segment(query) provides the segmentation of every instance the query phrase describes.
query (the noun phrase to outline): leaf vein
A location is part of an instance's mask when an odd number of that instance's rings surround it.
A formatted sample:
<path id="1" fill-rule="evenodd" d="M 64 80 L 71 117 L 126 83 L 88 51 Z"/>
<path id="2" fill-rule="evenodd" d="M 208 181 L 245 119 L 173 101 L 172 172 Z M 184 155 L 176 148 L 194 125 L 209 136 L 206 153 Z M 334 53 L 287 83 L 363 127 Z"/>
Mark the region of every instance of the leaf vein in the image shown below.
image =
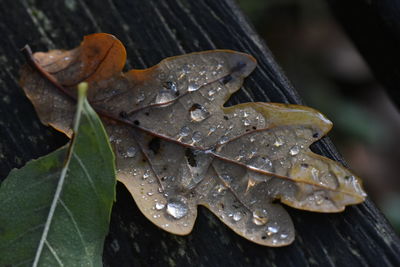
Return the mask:
<path id="1" fill-rule="evenodd" d="M 101 199 L 100 195 L 97 190 L 93 180 L 91 176 L 80 158 L 77 154 L 73 152 L 73 157 L 74 157 L 85 174 L 85 175 L 88 180 L 90 185 L 98 198 Z"/>
<path id="2" fill-rule="evenodd" d="M 52 176 L 56 173 L 51 173 L 47 175 L 42 179 L 36 183 L 34 183 L 28 186 L 22 188 L 22 190 L 20 190 L 20 194 L 23 195 L 23 192 L 30 190 L 36 186 L 38 186 L 45 182 L 49 179 L 49 180 L 54 177 Z M 4 206 L 7 202 L 11 200 L 15 200 L 15 198 L 12 194 L 11 196 L 5 199 L 1 202 L 1 205 Z"/>
<path id="3" fill-rule="evenodd" d="M 60 266 L 64 266 L 64 265 L 61 260 L 58 256 L 56 251 L 54 249 L 49 243 L 46 239 L 45 244 L 51 253 L 51 254 L 55 259 Z"/>
<path id="4" fill-rule="evenodd" d="M 78 224 L 75 219 L 73 214 L 71 211 L 64 202 L 63 202 L 61 198 L 59 201 L 61 206 L 62 206 L 67 213 L 71 220 L 81 241 L 83 247 L 85 251 L 86 255 L 89 255 L 89 253 L 86 248 L 84 239 L 82 233 L 79 228 Z"/>
<path id="5" fill-rule="evenodd" d="M 27 234 L 31 232 L 33 232 L 37 230 L 38 230 L 44 226 L 44 224 L 39 224 L 39 225 L 29 228 L 29 229 L 22 233 L 14 239 L 8 242 L 7 245 L 9 246 L 18 240 L 22 238 Z"/>

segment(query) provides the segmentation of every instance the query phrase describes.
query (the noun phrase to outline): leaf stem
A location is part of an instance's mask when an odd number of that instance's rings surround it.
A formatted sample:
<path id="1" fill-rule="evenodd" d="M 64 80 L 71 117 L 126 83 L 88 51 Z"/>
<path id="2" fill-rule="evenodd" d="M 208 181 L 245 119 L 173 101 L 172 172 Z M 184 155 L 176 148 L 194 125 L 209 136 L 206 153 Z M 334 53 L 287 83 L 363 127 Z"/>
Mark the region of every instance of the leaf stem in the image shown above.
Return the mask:
<path id="1" fill-rule="evenodd" d="M 44 245 L 48 243 L 47 237 L 49 232 L 56 208 L 61 195 L 62 190 L 66 179 L 67 173 L 72 156 L 74 147 L 76 142 L 76 138 L 81 118 L 84 102 L 86 95 L 87 87 L 87 83 L 82 83 L 78 85 L 78 99 L 77 110 L 75 115 L 74 128 L 74 134 L 71 140 L 71 143 L 68 150 L 67 157 L 65 164 L 61 171 L 58 183 L 56 189 L 44 227 L 42 235 L 40 239 L 38 247 L 36 251 L 34 261 L 32 266 L 37 267 L 41 256 L 43 251 Z"/>

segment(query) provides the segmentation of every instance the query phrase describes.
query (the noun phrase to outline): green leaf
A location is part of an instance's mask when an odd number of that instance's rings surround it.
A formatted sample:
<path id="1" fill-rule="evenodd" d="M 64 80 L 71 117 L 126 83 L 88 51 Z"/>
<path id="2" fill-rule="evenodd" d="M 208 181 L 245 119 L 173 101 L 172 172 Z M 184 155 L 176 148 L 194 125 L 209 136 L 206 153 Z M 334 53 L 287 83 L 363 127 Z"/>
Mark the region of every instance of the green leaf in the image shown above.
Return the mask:
<path id="1" fill-rule="evenodd" d="M 112 204 L 115 198 L 115 174 L 114 157 L 106 134 L 101 122 L 86 100 L 84 87 L 79 89 L 79 98 L 74 128 L 74 136 L 70 144 L 40 159 L 31 161 L 22 168 L 11 172 L 0 188 L 0 266 L 101 266 L 102 262 L 103 243 L 108 230 Z"/>

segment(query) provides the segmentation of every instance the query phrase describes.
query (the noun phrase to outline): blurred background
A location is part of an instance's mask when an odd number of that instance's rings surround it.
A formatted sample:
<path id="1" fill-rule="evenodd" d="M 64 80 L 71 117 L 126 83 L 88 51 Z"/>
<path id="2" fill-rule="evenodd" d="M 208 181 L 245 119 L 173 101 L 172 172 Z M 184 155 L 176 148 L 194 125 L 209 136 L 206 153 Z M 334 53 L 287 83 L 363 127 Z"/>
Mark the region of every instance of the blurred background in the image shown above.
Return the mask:
<path id="1" fill-rule="evenodd" d="M 398 233 L 400 233 L 400 158 L 400 145 L 398 139 L 400 135 L 400 112 L 392 102 L 382 87 L 375 79 L 364 61 L 331 14 L 324 0 L 236 0 L 252 22 L 258 32 L 264 39 L 281 67 L 302 97 L 307 105 L 319 110 L 334 122 L 334 128 L 329 135 L 354 172 L 363 179 L 365 187 L 369 195 L 385 214 Z"/>

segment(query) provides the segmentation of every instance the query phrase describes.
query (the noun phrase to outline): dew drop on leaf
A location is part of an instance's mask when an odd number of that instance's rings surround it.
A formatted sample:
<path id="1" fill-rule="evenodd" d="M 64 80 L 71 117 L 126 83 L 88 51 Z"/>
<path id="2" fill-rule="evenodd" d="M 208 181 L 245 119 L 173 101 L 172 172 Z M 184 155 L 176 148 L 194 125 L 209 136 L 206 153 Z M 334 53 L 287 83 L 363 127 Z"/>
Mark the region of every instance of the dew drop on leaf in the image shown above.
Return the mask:
<path id="1" fill-rule="evenodd" d="M 186 215 L 187 215 L 188 211 L 188 206 L 185 204 L 183 199 L 172 199 L 174 200 L 170 200 L 167 205 L 166 212 L 174 218 L 176 219 L 180 219 Z"/>
<path id="2" fill-rule="evenodd" d="M 226 174 L 222 174 L 224 175 L 221 175 L 222 180 L 227 183 L 231 183 L 232 181 L 232 177 Z"/>
<path id="3" fill-rule="evenodd" d="M 288 236 L 288 234 L 281 234 L 280 237 L 282 239 L 286 239 Z"/>
<path id="4" fill-rule="evenodd" d="M 300 150 L 299 146 L 296 145 L 294 146 L 289 150 L 289 154 L 292 156 L 293 156 L 297 155 L 300 151 Z"/>
<path id="5" fill-rule="evenodd" d="M 197 131 L 193 133 L 192 138 L 193 142 L 197 142 L 201 141 L 202 137 L 202 136 L 201 132 Z"/>
<path id="6" fill-rule="evenodd" d="M 254 168 L 266 171 L 271 171 L 273 166 L 271 160 L 265 157 L 254 157 L 250 160 L 249 160 L 247 164 L 250 166 L 254 167 Z"/>
<path id="7" fill-rule="evenodd" d="M 109 140 L 109 141 L 113 143 L 118 144 L 121 142 L 121 139 L 114 137 L 116 136 L 110 135 Z"/>
<path id="8" fill-rule="evenodd" d="M 158 202 L 155 204 L 155 209 L 158 210 L 162 210 L 165 206 L 165 204 Z"/>
<path id="9" fill-rule="evenodd" d="M 223 136 L 219 139 L 218 143 L 222 145 L 223 144 L 227 143 L 229 140 L 228 136 Z"/>
<path id="10" fill-rule="evenodd" d="M 315 192 L 311 195 L 308 197 L 308 201 L 309 200 L 313 202 L 315 202 L 316 205 L 320 205 L 323 204 L 323 203 L 325 199 L 324 192 L 320 191 L 317 191 Z"/>
<path id="11" fill-rule="evenodd" d="M 209 135 L 215 132 L 216 130 L 216 128 L 215 127 L 211 127 L 210 126 L 209 131 L 207 135 Z"/>
<path id="12" fill-rule="evenodd" d="M 216 92 L 214 89 L 212 89 L 208 91 L 208 96 L 212 97 Z"/>
<path id="13" fill-rule="evenodd" d="M 143 178 L 144 180 L 148 178 L 150 175 L 149 171 L 147 171 L 143 174 Z"/>
<path id="14" fill-rule="evenodd" d="M 210 114 L 205 107 L 199 104 L 195 104 L 191 107 L 190 112 L 190 116 L 191 120 L 196 122 L 200 122 L 204 120 L 208 117 L 210 116 Z"/>
<path id="15" fill-rule="evenodd" d="M 252 220 L 254 224 L 258 225 L 258 226 L 266 224 L 268 222 L 268 218 L 265 216 L 264 212 L 257 210 L 253 212 L 253 216 Z"/>
<path id="16" fill-rule="evenodd" d="M 176 96 L 179 94 L 178 91 L 176 83 L 171 81 L 168 81 L 163 84 L 163 88 L 168 91 L 172 94 Z"/>
<path id="17" fill-rule="evenodd" d="M 175 99 L 176 97 L 174 93 L 172 91 L 168 90 L 162 90 L 157 94 L 155 102 L 157 104 L 162 104 L 167 103 Z"/>
<path id="18" fill-rule="evenodd" d="M 280 138 L 278 137 L 275 141 L 273 145 L 276 147 L 279 147 L 283 145 L 284 143 L 284 141 Z"/>
<path id="19" fill-rule="evenodd" d="M 232 217 L 235 222 L 240 221 L 242 218 L 243 217 L 241 212 L 239 210 L 237 213 L 236 211 L 233 215 L 233 217 Z"/>
<path id="20" fill-rule="evenodd" d="M 145 97 L 145 94 L 142 92 L 141 91 L 136 100 L 136 103 L 140 103 L 140 102 L 144 101 Z"/>
<path id="21" fill-rule="evenodd" d="M 278 233 L 279 229 L 279 226 L 275 223 L 272 224 L 267 227 L 267 235 L 270 236 L 274 234 Z"/>
<path id="22" fill-rule="evenodd" d="M 191 129 L 187 126 L 184 126 L 180 129 L 179 134 L 182 138 L 183 137 L 188 136 L 190 133 Z"/>
<path id="23" fill-rule="evenodd" d="M 188 86 L 188 89 L 186 89 L 190 92 L 197 91 L 200 87 L 198 85 L 194 83 L 190 83 Z"/>
<path id="24" fill-rule="evenodd" d="M 218 193 L 221 193 L 225 192 L 226 189 L 227 188 L 222 185 L 217 185 L 216 189 Z"/>
<path id="25" fill-rule="evenodd" d="M 130 157 L 131 158 L 135 156 L 136 154 L 136 148 L 132 146 L 133 147 L 129 147 L 126 152 L 126 157 Z"/>

